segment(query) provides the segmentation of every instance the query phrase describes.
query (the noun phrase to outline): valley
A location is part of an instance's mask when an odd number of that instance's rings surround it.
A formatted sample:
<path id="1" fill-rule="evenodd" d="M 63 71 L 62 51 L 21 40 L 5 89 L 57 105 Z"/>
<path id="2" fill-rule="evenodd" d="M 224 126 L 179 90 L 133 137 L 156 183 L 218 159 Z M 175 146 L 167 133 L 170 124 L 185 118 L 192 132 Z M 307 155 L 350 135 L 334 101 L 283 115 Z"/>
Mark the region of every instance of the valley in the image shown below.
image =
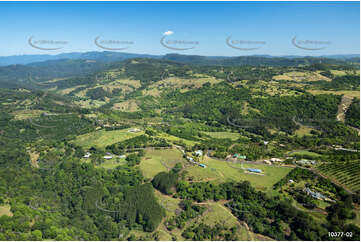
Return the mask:
<path id="1" fill-rule="evenodd" d="M 360 167 L 359 106 L 360 80 L 359 63 L 326 59 L 324 63 L 312 59 L 302 58 L 286 59 L 248 58 L 246 65 L 242 58 L 226 58 L 223 62 L 171 55 L 166 58 L 136 58 L 106 62 L 88 62 L 84 60 L 61 60 L 14 67 L 8 66 L 0 67 L 0 202 L 0 240 L 276 240 L 329 240 L 327 231 L 340 230 L 354 232 L 353 240 L 359 240 Z M 54 65 L 62 65 L 65 73 L 51 72 Z M 15 67 L 17 78 L 12 78 Z"/>

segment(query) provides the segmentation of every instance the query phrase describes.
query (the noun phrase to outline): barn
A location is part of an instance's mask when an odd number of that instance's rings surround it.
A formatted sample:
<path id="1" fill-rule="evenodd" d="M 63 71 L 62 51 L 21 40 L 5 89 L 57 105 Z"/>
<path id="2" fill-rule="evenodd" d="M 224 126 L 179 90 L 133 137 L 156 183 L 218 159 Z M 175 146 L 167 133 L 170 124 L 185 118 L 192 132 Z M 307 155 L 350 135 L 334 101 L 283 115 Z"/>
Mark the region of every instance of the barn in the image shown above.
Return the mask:
<path id="1" fill-rule="evenodd" d="M 247 171 L 257 173 L 262 173 L 262 170 L 253 168 L 247 168 Z"/>

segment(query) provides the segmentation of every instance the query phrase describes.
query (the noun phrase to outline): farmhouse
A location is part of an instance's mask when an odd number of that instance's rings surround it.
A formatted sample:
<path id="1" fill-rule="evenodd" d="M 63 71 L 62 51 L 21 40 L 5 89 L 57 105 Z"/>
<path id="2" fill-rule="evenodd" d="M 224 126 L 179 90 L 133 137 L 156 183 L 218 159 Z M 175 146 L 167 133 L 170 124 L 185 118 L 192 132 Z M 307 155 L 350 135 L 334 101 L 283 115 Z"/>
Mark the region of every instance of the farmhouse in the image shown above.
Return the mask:
<path id="1" fill-rule="evenodd" d="M 247 168 L 247 171 L 257 173 L 262 173 L 262 170 L 253 168 Z"/>
<path id="2" fill-rule="evenodd" d="M 126 158 L 126 155 L 120 155 L 119 158 Z"/>
<path id="3" fill-rule="evenodd" d="M 128 132 L 137 133 L 135 132 L 140 132 L 140 129 L 136 128 L 132 128 L 128 130 Z"/>
<path id="4" fill-rule="evenodd" d="M 89 158 L 91 155 L 91 153 L 87 152 L 86 153 L 83 157 L 84 158 Z"/>
<path id="5" fill-rule="evenodd" d="M 278 158 L 271 158 L 270 160 L 273 162 L 282 162 L 282 160 Z"/>
<path id="6" fill-rule="evenodd" d="M 108 160 L 113 158 L 113 157 L 110 153 L 106 153 L 106 154 L 103 158 Z"/>
<path id="7" fill-rule="evenodd" d="M 326 199 L 328 198 L 322 194 L 318 192 L 314 192 L 308 188 L 307 187 L 303 190 L 308 194 L 306 195 L 311 195 L 313 198 L 321 200 Z"/>
<path id="8" fill-rule="evenodd" d="M 264 160 L 264 163 L 269 165 L 273 165 L 272 164 L 269 160 Z"/>

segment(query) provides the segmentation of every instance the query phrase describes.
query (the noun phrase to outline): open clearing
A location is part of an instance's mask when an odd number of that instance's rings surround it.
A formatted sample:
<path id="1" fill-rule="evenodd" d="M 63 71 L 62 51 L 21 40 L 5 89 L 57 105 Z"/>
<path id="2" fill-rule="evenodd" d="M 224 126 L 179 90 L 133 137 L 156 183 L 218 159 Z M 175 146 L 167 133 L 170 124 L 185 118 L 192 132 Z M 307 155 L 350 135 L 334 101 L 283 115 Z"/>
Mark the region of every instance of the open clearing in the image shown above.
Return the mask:
<path id="1" fill-rule="evenodd" d="M 175 164 L 179 162 L 184 163 L 185 161 L 183 157 L 181 152 L 177 149 L 163 149 L 159 150 L 153 149 L 146 149 L 145 154 L 140 164 L 140 169 L 142 170 L 143 174 L 146 178 L 152 178 L 158 173 L 163 171 L 167 172 L 168 168 L 172 168 Z"/>
<path id="2" fill-rule="evenodd" d="M 344 95 L 342 98 L 341 103 L 339 104 L 336 118 L 338 121 L 345 122 L 345 114 L 347 111 L 347 110 L 351 104 L 353 100 L 353 98 L 349 97 Z"/>
<path id="3" fill-rule="evenodd" d="M 116 110 L 119 110 L 125 112 L 133 112 L 138 111 L 140 110 L 135 100 L 128 100 L 123 102 L 117 103 L 115 103 L 112 108 Z"/>
<path id="4" fill-rule="evenodd" d="M 287 155 L 303 155 L 310 156 L 316 158 L 321 156 L 320 154 L 313 152 L 312 152 L 305 150 L 300 150 L 298 151 L 291 152 Z"/>
<path id="5" fill-rule="evenodd" d="M 310 135 L 310 132 L 315 129 L 313 129 L 305 126 L 301 126 L 298 130 L 295 131 L 295 134 L 299 137 L 301 137 L 305 135 Z"/>
<path id="6" fill-rule="evenodd" d="M 360 98 L 360 91 L 352 91 L 344 90 L 334 91 L 318 90 L 306 90 L 309 92 L 314 95 L 325 94 L 326 94 L 343 95 L 351 97 L 356 97 Z"/>
<path id="7" fill-rule="evenodd" d="M 102 148 L 112 144 L 144 134 L 144 132 L 142 131 L 136 133 L 128 132 L 129 129 L 117 130 L 109 131 L 101 130 L 93 132 L 78 136 L 75 140 L 74 143 L 75 143 L 87 149 L 93 146 L 96 146 Z"/>
<path id="8" fill-rule="evenodd" d="M 285 176 L 290 172 L 292 168 L 277 166 L 264 165 L 256 164 L 250 164 L 246 163 L 242 166 L 245 168 L 252 168 L 261 169 L 265 175 L 261 176 L 253 174 L 245 173 L 239 163 L 235 164 L 230 162 L 222 161 L 214 159 L 206 157 L 202 163 L 206 164 L 208 166 L 206 168 L 202 168 L 198 166 L 193 166 L 187 169 L 188 173 L 188 177 L 192 177 L 194 181 L 210 181 L 214 182 L 219 183 L 230 181 L 249 181 L 256 189 L 266 191 L 271 190 L 273 185 Z"/>
<path id="9" fill-rule="evenodd" d="M 156 231 L 160 232 L 161 237 L 167 238 L 171 233 L 176 236 L 177 236 L 178 240 L 184 239 L 181 235 L 185 228 L 197 224 L 204 223 L 210 226 L 214 226 L 217 224 L 223 224 L 229 227 L 237 226 L 239 230 L 237 233 L 240 240 L 252 240 L 252 236 L 251 232 L 248 232 L 244 226 L 239 223 L 237 219 L 227 208 L 223 206 L 222 202 L 206 202 L 202 203 L 199 203 L 208 208 L 203 214 L 203 215 L 196 218 L 188 221 L 186 226 L 184 229 L 180 230 L 176 228 L 171 232 L 167 231 L 163 224 L 160 225 Z M 163 194 L 156 190 L 155 191 L 155 195 L 158 201 L 161 205 L 166 211 L 167 217 L 168 219 L 176 215 L 176 209 L 179 209 L 179 203 L 181 200 Z"/>
<path id="10" fill-rule="evenodd" d="M 13 216 L 12 212 L 10 210 L 10 206 L 8 205 L 3 205 L 5 206 L 0 206 L 0 217 L 4 215 L 11 216 Z"/>
<path id="11" fill-rule="evenodd" d="M 330 78 L 327 77 L 320 74 L 316 72 L 306 72 L 291 71 L 293 72 L 288 72 L 281 75 L 273 76 L 273 79 L 275 80 L 279 80 L 298 81 L 317 81 L 321 80 L 330 81 Z"/>
<path id="12" fill-rule="evenodd" d="M 227 132 L 203 132 L 203 133 L 212 137 L 213 138 L 222 139 L 226 139 L 237 140 L 240 136 L 240 134 L 239 133 Z"/>
<path id="13" fill-rule="evenodd" d="M 171 135 L 170 135 L 166 133 L 159 133 L 158 137 L 161 138 L 163 138 L 171 142 L 174 141 L 172 142 L 176 141 L 180 142 L 180 141 L 184 143 L 185 145 L 192 146 L 196 144 L 197 142 L 198 144 L 198 142 L 185 139 L 181 138 Z"/>
<path id="14" fill-rule="evenodd" d="M 117 167 L 118 166 L 126 164 L 126 162 L 125 158 L 114 158 L 110 160 L 104 160 L 104 162 L 96 167 L 100 167 L 106 169 L 113 169 Z"/>

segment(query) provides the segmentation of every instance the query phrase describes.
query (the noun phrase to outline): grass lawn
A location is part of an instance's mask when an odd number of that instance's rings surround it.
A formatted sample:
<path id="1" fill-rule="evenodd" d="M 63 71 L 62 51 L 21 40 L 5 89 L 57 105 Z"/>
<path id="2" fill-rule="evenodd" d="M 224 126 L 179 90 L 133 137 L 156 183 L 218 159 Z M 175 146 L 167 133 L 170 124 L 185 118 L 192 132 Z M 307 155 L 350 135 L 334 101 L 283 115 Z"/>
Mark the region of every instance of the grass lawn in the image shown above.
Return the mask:
<path id="1" fill-rule="evenodd" d="M 193 166 L 187 169 L 188 173 L 188 176 L 192 176 L 194 181 L 213 181 L 217 183 L 220 183 L 228 181 L 242 181 L 246 180 L 250 182 L 256 189 L 265 191 L 272 190 L 272 186 L 291 171 L 292 168 L 265 165 L 251 164 L 244 164 L 244 168 L 255 168 L 260 169 L 264 172 L 263 176 L 252 174 L 244 173 L 242 169 L 240 164 L 235 164 L 206 157 L 202 163 L 206 164 L 208 168 L 202 168 L 198 166 Z"/>
<path id="2" fill-rule="evenodd" d="M 81 146 L 86 149 L 91 147 L 92 146 L 96 146 L 102 148 L 115 143 L 138 136 L 144 134 L 144 132 L 142 131 L 135 133 L 128 132 L 129 129 L 125 129 L 121 130 L 117 130 L 109 131 L 101 130 L 93 132 L 78 136 L 75 140 L 74 143 Z"/>
<path id="3" fill-rule="evenodd" d="M 155 195 L 157 199 L 159 204 L 164 208 L 165 208 L 167 216 L 165 217 L 170 218 L 175 215 L 175 212 L 177 208 L 179 208 L 180 199 L 173 198 L 170 196 L 165 195 L 155 189 Z"/>
<path id="4" fill-rule="evenodd" d="M 208 225 L 213 227 L 217 224 L 223 224 L 227 226 L 228 227 L 232 227 L 236 226 L 240 229 L 237 233 L 238 237 L 239 235 L 239 240 L 251 240 L 252 236 L 246 229 L 243 225 L 240 225 L 236 217 L 225 207 L 221 204 L 216 202 L 213 202 L 208 204 L 208 209 L 197 222 L 197 224 L 201 223 L 201 222 Z"/>
<path id="5" fill-rule="evenodd" d="M 2 205 L 4 206 L 0 206 L 0 217 L 4 215 L 10 216 L 14 216 L 13 215 L 10 210 L 10 206 L 8 205 Z"/>
<path id="6" fill-rule="evenodd" d="M 305 155 L 312 156 L 316 158 L 316 157 L 320 157 L 321 155 L 317 153 L 308 151 L 306 150 L 300 150 L 302 151 L 293 152 L 289 155 Z"/>
<path id="7" fill-rule="evenodd" d="M 295 134 L 299 137 L 301 137 L 305 135 L 310 135 L 310 132 L 314 129 L 310 128 L 309 128 L 305 126 L 301 126 L 298 130 L 295 131 Z"/>
<path id="8" fill-rule="evenodd" d="M 113 169 L 117 167 L 118 166 L 126 164 L 126 162 L 125 158 L 115 158 L 108 160 L 104 160 L 104 162 L 100 165 L 99 165 L 95 167 L 100 167 L 106 169 Z"/>
<path id="9" fill-rule="evenodd" d="M 309 90 L 307 91 L 315 95 L 324 94 L 328 94 L 343 95 L 347 96 L 360 98 L 360 91 L 352 91 L 346 90 L 334 91 L 318 90 Z"/>
<path id="10" fill-rule="evenodd" d="M 205 212 L 205 216 L 204 216 L 199 220 L 202 222 L 206 224 L 211 226 L 215 226 L 218 223 L 224 224 L 227 226 L 236 226 L 238 223 L 237 218 L 233 216 L 233 214 L 225 207 L 223 205 L 216 202 L 213 202 L 208 205 L 208 212 Z"/>
<path id="11" fill-rule="evenodd" d="M 203 132 L 203 133 L 212 137 L 212 138 L 223 139 L 229 138 L 229 139 L 233 140 L 237 140 L 240 136 L 240 134 L 239 133 L 229 132 Z"/>
<path id="12" fill-rule="evenodd" d="M 157 174 L 160 172 L 164 171 L 168 171 L 167 167 L 172 168 L 176 163 L 181 162 L 185 162 L 181 152 L 177 149 L 164 149 L 160 150 L 152 149 L 146 149 L 145 154 L 140 164 L 140 169 L 142 170 L 143 174 L 146 178 L 152 178 Z"/>
<path id="13" fill-rule="evenodd" d="M 171 135 L 170 135 L 166 133 L 160 133 L 158 136 L 158 137 L 163 138 L 171 142 L 174 141 L 181 141 L 185 144 L 189 146 L 192 146 L 196 144 L 198 142 L 194 141 L 193 141 L 181 138 Z"/>
<path id="14" fill-rule="evenodd" d="M 25 109 L 23 110 L 18 110 L 12 113 L 14 115 L 15 115 L 14 119 L 17 120 L 23 120 L 31 118 L 39 117 L 45 111 L 41 110 L 29 110 Z M 48 113 L 50 113 L 49 111 Z"/>

